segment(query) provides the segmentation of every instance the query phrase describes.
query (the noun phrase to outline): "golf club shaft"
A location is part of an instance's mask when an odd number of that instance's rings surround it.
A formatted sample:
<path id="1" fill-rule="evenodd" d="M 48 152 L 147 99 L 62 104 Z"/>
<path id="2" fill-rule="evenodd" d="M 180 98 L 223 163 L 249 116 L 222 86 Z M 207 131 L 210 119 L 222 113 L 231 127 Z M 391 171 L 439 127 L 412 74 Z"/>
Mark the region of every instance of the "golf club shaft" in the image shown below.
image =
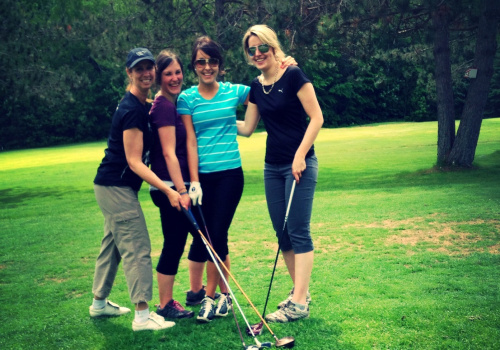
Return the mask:
<path id="1" fill-rule="evenodd" d="M 237 286 L 246 299 L 249 303 L 254 311 L 258 316 L 266 327 L 272 336 L 278 341 L 279 340 L 260 313 L 250 299 L 233 275 L 225 265 L 212 246 L 207 240 L 201 231 L 196 221 L 190 212 L 181 206 L 181 210 L 185 213 L 188 218 L 200 235 L 205 244 L 210 248 L 210 250 L 216 258 L 222 265 L 222 266 Z M 215 264 L 215 259 L 212 258 Z M 251 326 L 248 324 L 246 325 L 249 327 Z M 222 276 L 224 275 L 219 272 Z"/>
<path id="2" fill-rule="evenodd" d="M 210 246 L 208 241 L 200 230 L 198 230 L 199 235 L 200 234 L 203 241 L 220 275 L 232 297 L 238 308 L 244 320 L 247 325 L 247 327 L 251 327 L 241 308 L 235 296 L 220 267 L 220 265 L 224 266 L 227 272 L 228 272 L 227 266 L 226 268 L 224 264 L 224 263 L 218 259 L 216 260 Z M 258 347 L 259 345 L 260 348 L 260 343 L 257 339 L 255 335 L 256 334 L 251 333 Z M 216 261 L 219 260 L 219 262 Z"/>
<path id="3" fill-rule="evenodd" d="M 274 265 L 270 282 L 266 299 L 264 308 L 262 313 L 262 317 L 264 317 L 266 310 L 271 289 L 276 268 L 277 262 L 279 257 L 280 249 L 280 242 L 283 237 L 284 231 L 285 230 L 293 197 L 295 189 L 296 183 L 296 182 L 295 178 L 292 184 L 292 185 L 288 202 L 285 214 L 284 222 L 280 238 L 278 241 L 278 247 L 275 259 Z"/>
<path id="4" fill-rule="evenodd" d="M 194 217 L 192 216 L 191 212 L 187 210 L 181 206 L 181 209 L 185 214 L 188 219 L 200 235 L 218 271 L 220 276 L 224 282 L 244 319 L 247 327 L 251 327 L 243 312 L 239 304 L 220 267 L 221 264 L 227 273 L 229 274 L 242 293 L 255 310 L 256 310 L 246 294 L 227 268 L 214 249 L 202 232 Z M 260 347 L 260 343 L 252 331 L 252 335 L 257 345 Z M 269 329 L 270 333 L 273 334 L 271 330 Z"/>
<path id="5" fill-rule="evenodd" d="M 198 211 L 208 239 L 209 243 L 212 244 L 210 233 L 209 233 L 206 221 L 205 220 L 201 206 L 201 204 L 199 204 L 198 206 L 197 204 Z M 234 310 L 233 306 L 231 309 L 238 331 L 240 337 L 244 347 L 246 346 L 244 342 L 243 336 Z M 232 304 L 230 300 L 228 304 Z"/>
<path id="6" fill-rule="evenodd" d="M 258 316 L 274 338 L 277 339 L 277 338 L 272 330 L 251 301 L 250 299 L 243 289 L 229 270 L 223 263 L 223 262 L 214 249 L 208 242 L 201 231 L 201 230 L 198 229 L 198 231 L 205 243 L 209 248 L 213 254 L 211 254 L 213 260 L 214 259 L 215 264 L 215 260 L 213 256 L 219 261 L 224 269 L 228 274 L 249 303 L 250 304 L 252 308 Z M 249 323 L 247 326 L 250 327 Z M 223 276 L 221 273 L 221 277 Z M 251 331 L 252 333 L 253 335 L 253 331 Z"/>

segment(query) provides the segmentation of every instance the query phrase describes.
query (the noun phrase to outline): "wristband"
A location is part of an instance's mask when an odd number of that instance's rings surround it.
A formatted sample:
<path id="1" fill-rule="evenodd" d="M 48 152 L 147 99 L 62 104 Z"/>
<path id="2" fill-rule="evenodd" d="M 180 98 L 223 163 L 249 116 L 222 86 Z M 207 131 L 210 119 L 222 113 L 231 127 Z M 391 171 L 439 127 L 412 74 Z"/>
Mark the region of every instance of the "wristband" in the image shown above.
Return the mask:
<path id="1" fill-rule="evenodd" d="M 186 191 L 178 193 L 181 195 L 189 194 L 188 193 L 187 191 Z"/>

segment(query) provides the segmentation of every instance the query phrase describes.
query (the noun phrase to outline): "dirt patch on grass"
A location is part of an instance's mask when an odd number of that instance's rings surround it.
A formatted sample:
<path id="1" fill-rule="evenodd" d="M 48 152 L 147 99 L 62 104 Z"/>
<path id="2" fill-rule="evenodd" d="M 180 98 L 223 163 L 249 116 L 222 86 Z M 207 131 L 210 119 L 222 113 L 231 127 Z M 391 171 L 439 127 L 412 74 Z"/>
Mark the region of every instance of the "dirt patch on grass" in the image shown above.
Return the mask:
<path id="1" fill-rule="evenodd" d="M 488 249 L 489 253 L 494 254 L 498 254 L 496 255 L 500 254 L 500 244 L 496 244 L 494 245 L 489 247 Z"/>
<path id="2" fill-rule="evenodd" d="M 384 245 L 393 245 L 398 244 L 406 246 L 426 246 L 427 251 L 433 251 L 451 255 L 468 255 L 475 252 L 487 252 L 493 254 L 500 254 L 500 246 L 496 238 L 500 230 L 500 220 L 484 220 L 480 219 L 468 221 L 456 222 L 443 222 L 438 220 L 444 217 L 440 214 L 433 214 L 428 217 L 418 217 L 401 220 L 387 220 L 365 224 L 352 224 L 344 226 L 344 228 L 354 227 L 359 228 L 375 228 L 384 229 L 398 232 L 385 238 Z"/>
<path id="3" fill-rule="evenodd" d="M 492 254 L 500 254 L 499 244 L 488 246 L 488 241 L 493 242 L 496 233 L 500 232 L 500 221 L 496 220 L 478 220 L 458 222 L 439 222 L 433 221 L 426 223 L 423 218 L 417 218 L 400 221 L 385 222 L 382 227 L 396 229 L 400 229 L 399 233 L 387 237 L 385 244 L 388 245 L 398 244 L 412 246 L 423 244 L 428 244 L 427 250 L 453 255 L 468 255 L 475 252 L 488 252 Z M 478 227 L 484 227 L 484 229 Z"/>

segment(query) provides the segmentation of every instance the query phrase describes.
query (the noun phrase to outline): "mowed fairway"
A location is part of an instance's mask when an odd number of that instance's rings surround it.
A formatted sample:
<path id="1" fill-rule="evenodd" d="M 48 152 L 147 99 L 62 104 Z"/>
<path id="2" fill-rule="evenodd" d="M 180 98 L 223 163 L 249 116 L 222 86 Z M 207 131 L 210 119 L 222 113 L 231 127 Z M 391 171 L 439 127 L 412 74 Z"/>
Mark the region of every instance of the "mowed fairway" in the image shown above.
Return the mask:
<path id="1" fill-rule="evenodd" d="M 290 324 L 270 324 L 277 337 L 294 336 L 296 349 L 499 349 L 500 338 L 500 119 L 483 120 L 474 169 L 446 172 L 434 169 L 437 151 L 437 123 L 395 123 L 347 128 L 322 130 L 315 144 L 320 165 L 320 170 L 311 227 L 316 249 L 311 286 L 311 318 Z M 242 349 L 233 315 L 205 324 L 197 324 L 194 319 L 180 320 L 175 327 L 159 332 L 131 332 L 132 315 L 108 319 L 90 319 L 88 310 L 92 297 L 91 290 L 95 259 L 99 251 L 103 219 L 94 197 L 92 181 L 103 154 L 105 141 L 69 146 L 0 153 L 0 296 L 0 349 Z M 245 190 L 230 231 L 229 242 L 233 274 L 259 310 L 263 308 L 277 247 L 264 198 L 262 173 L 266 134 L 258 133 L 248 139 L 239 138 L 245 176 Z M 147 185 L 143 185 L 140 196 L 152 239 L 154 267 L 158 260 L 163 240 L 158 211 L 150 199 Z M 269 312 L 286 296 L 291 286 L 284 264 L 279 260 L 268 307 Z M 189 286 L 185 254 L 174 287 L 174 297 L 183 304 Z M 112 301 L 131 307 L 123 273 L 120 269 L 110 297 Z M 251 324 L 259 321 L 242 294 L 232 283 L 237 298 Z M 259 341 L 274 341 L 266 330 Z M 159 302 L 156 284 L 152 304 Z M 246 345 L 253 344 L 252 338 L 244 335 Z M 243 320 L 237 311 L 240 326 L 244 327 Z"/>

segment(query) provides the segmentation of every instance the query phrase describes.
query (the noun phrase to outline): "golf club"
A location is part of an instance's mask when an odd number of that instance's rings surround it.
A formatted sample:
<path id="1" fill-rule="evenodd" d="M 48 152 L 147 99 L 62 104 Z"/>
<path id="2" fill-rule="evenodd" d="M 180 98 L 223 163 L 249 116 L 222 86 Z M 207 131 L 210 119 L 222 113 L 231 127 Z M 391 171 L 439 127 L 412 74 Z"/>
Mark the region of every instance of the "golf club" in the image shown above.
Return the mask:
<path id="1" fill-rule="evenodd" d="M 223 262 L 217 254 L 214 249 L 209 243 L 199 228 L 199 227 L 191 213 L 182 207 L 181 208 L 193 225 L 200 235 L 206 246 L 210 247 L 211 256 L 215 256 L 220 263 L 221 263 L 225 270 L 239 289 L 251 306 L 254 311 L 259 317 L 271 334 L 276 341 L 276 347 L 283 347 L 292 348 L 295 341 L 293 337 L 285 337 L 279 340 L 267 323 L 263 318 L 250 299 L 243 289 L 229 270 L 223 263 Z M 250 326 L 247 321 L 247 326 L 250 327 Z"/>
<path id="2" fill-rule="evenodd" d="M 257 349 L 256 345 L 252 345 L 246 346 L 235 312 L 234 308 L 232 306 L 232 301 L 230 297 L 228 300 L 228 304 L 230 305 L 234 320 L 237 327 L 240 338 L 245 349 L 249 350 L 254 348 Z M 201 207 L 201 205 L 197 205 L 198 211 L 208 239 L 209 243 L 213 246 L 206 222 Z M 269 342 L 263 342 L 265 343 L 260 343 L 260 348 L 270 348 L 273 344 Z M 255 337 L 255 335 L 249 334 L 252 335 L 256 342 L 258 342 L 258 341 Z M 242 315 L 245 319 L 245 321 L 247 321 L 243 313 Z M 226 283 L 226 285 L 229 290 L 229 287 Z"/>
<path id="3" fill-rule="evenodd" d="M 247 326 L 247 327 L 251 327 L 241 308 L 219 265 L 220 262 L 225 268 L 227 272 L 228 270 L 223 263 L 219 258 L 219 262 L 218 262 L 214 256 L 215 250 L 213 253 L 211 249 L 213 248 L 201 231 L 198 224 L 190 211 L 181 206 L 182 210 L 196 230 L 197 230 L 201 237 L 219 273 L 221 278 L 225 284 L 231 296 L 239 310 Z M 253 337 L 258 349 L 269 348 L 273 345 L 270 343 L 262 343 L 258 340 L 254 334 L 252 334 Z M 247 346 L 243 340 L 240 331 L 240 336 L 244 349 L 250 349 L 255 348 L 253 345 Z M 239 330 L 239 326 L 237 322 L 238 328 Z"/>
<path id="4" fill-rule="evenodd" d="M 276 255 L 273 269 L 272 274 L 264 307 L 262 314 L 262 317 L 265 317 L 265 314 L 272 285 L 279 256 L 280 248 L 280 243 L 283 237 L 284 233 L 287 223 L 290 209 L 295 189 L 296 183 L 295 178 L 292 185 L 288 202 L 285 214 L 284 222 L 282 230 L 281 235 L 278 241 L 278 247 Z M 259 335 L 262 334 L 263 328 L 263 321 L 253 325 L 248 329 L 246 330 L 247 334 L 251 334 L 251 333 Z"/>

